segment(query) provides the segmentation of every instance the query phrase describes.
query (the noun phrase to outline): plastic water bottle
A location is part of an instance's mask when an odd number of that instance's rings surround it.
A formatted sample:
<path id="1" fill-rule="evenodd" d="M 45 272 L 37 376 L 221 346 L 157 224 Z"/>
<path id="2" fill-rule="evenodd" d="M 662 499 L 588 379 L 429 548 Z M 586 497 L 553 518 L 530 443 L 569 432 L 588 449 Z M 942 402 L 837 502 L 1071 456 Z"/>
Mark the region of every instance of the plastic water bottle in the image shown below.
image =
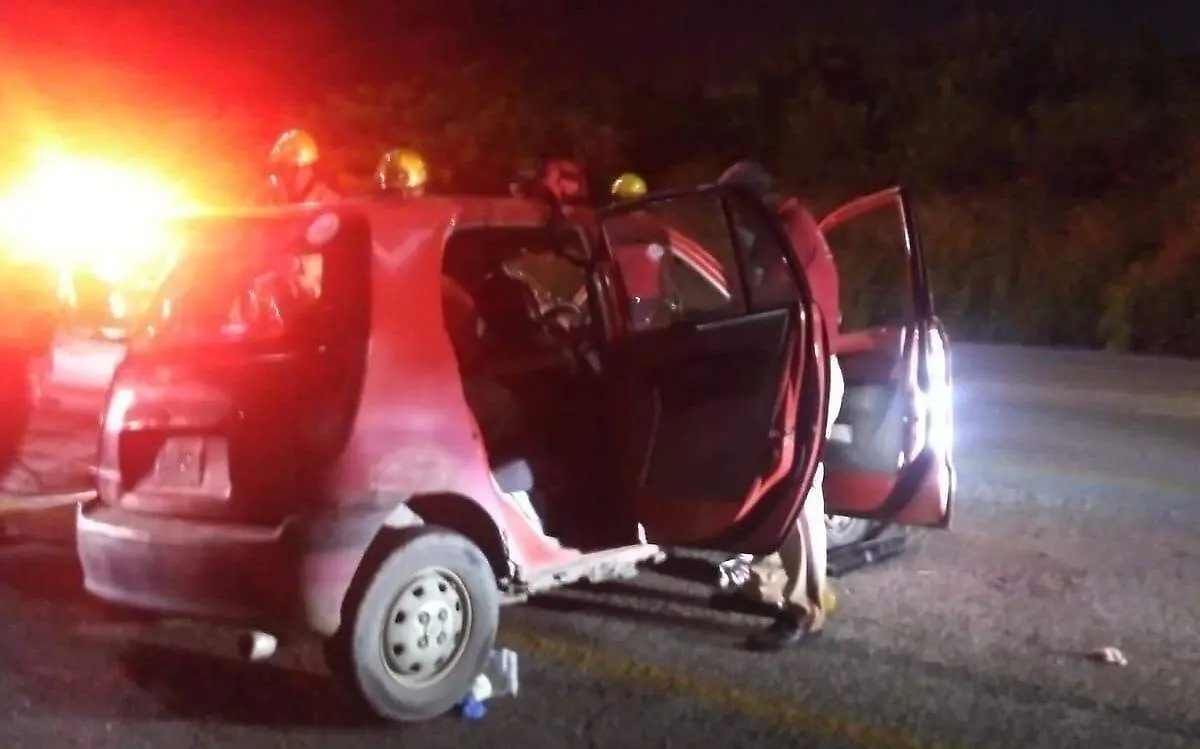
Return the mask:
<path id="1" fill-rule="evenodd" d="M 487 712 L 487 706 L 479 701 L 468 697 L 462 703 L 460 707 L 460 712 L 461 716 L 464 720 L 473 721 L 479 720 L 485 716 Z"/>
<path id="2" fill-rule="evenodd" d="M 508 649 L 494 649 L 480 676 L 488 681 L 488 696 L 482 699 L 509 696 L 517 696 L 519 689 L 519 671 L 518 656 L 516 652 Z"/>
<path id="3" fill-rule="evenodd" d="M 485 716 L 487 711 L 485 702 L 496 697 L 515 696 L 519 693 L 519 673 L 517 652 L 506 649 L 495 649 L 485 664 L 483 671 L 476 678 L 471 689 L 461 703 L 460 710 L 462 717 L 467 720 L 478 720 Z"/>

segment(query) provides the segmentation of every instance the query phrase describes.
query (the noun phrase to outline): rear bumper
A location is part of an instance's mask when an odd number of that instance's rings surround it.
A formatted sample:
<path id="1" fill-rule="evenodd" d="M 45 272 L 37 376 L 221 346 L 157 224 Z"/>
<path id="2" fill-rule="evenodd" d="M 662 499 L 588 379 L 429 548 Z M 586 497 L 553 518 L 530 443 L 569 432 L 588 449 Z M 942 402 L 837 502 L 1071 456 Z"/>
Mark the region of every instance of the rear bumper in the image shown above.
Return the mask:
<path id="1" fill-rule="evenodd" d="M 86 590 L 95 597 L 111 603 L 165 615 L 202 619 L 274 632 L 332 634 L 339 626 L 342 601 L 363 554 L 379 527 L 376 513 L 316 522 L 296 517 L 272 528 L 226 525 L 135 513 L 94 500 L 80 505 L 77 516 L 76 541 Z"/>

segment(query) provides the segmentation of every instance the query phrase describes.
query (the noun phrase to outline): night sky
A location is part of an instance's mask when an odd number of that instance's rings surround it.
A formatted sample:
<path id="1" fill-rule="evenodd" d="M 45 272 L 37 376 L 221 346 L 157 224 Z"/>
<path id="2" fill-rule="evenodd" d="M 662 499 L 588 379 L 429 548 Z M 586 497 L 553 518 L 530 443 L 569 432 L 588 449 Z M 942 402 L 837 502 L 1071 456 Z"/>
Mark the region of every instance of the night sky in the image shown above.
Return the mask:
<path id="1" fill-rule="evenodd" d="M 10 119 L 15 100 L 24 104 L 29 91 L 52 95 L 73 115 L 114 102 L 154 102 L 165 109 L 177 105 L 197 111 L 244 112 L 248 118 L 281 109 L 285 102 L 311 98 L 332 86 L 398 78 L 474 57 L 502 55 L 507 48 L 533 54 L 541 64 L 562 71 L 602 71 L 620 81 L 647 80 L 669 84 L 717 78 L 736 62 L 845 21 L 848 12 L 871 6 L 882 24 L 899 32 L 942 24 L 969 4 L 947 0 L 824 1 L 800 0 L 609 0 L 593 3 L 565 0 L 360 0 L 358 4 L 310 0 L 210 0 L 186 3 L 175 0 L 61 0 L 44 3 L 5 2 L 0 9 L 0 121 Z M 1195 0 L 992 0 L 977 0 L 974 7 L 1007 13 L 1026 12 L 1033 7 L 1053 19 L 1121 45 L 1142 24 L 1178 51 L 1200 51 L 1200 3 Z"/>
<path id="2" fill-rule="evenodd" d="M 950 0 L 847 0 L 816 2 L 809 0 L 612 0 L 597 3 L 557 0 L 363 0 L 343 3 L 291 0 L 181 2 L 177 0 L 62 0 L 46 3 L 5 3 L 0 13 L 0 38 L 5 56 L 34 61 L 99 58 L 213 83 L 218 71 L 234 85 L 253 82 L 285 84 L 289 78 L 336 81 L 369 73 L 394 74 L 468 56 L 478 47 L 528 49 L 566 68 L 604 65 L 623 73 L 693 70 L 705 76 L 728 60 L 787 43 L 790 37 L 834 24 L 849 11 L 872 7 L 882 22 L 898 30 L 938 25 L 969 4 Z M 1200 49 L 1200 3 L 1190 0 L 977 0 L 974 7 L 1008 13 L 1031 10 L 1119 43 L 1142 23 L 1179 49 Z"/>

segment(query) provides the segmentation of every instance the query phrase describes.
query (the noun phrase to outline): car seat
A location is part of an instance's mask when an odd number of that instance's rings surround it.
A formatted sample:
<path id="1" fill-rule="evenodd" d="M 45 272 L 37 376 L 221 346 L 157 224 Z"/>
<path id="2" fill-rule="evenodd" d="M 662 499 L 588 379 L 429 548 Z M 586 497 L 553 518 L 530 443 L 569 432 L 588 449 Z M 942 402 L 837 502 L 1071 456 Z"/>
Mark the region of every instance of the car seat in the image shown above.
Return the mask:
<path id="1" fill-rule="evenodd" d="M 503 269 L 497 269 L 487 275 L 473 294 L 478 312 L 483 322 L 483 337 L 495 343 L 522 348 L 527 348 L 539 338 L 543 330 L 537 318 L 538 305 L 533 290 L 526 284 L 509 276 Z"/>

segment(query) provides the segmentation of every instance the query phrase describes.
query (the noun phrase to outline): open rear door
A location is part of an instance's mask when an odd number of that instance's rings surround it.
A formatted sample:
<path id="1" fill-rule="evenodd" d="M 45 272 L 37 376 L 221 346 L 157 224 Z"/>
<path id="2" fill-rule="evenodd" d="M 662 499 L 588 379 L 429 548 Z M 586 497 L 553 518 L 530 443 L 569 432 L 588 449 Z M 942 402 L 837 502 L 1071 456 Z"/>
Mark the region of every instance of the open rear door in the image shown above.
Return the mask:
<path id="1" fill-rule="evenodd" d="M 952 461 L 952 422 L 948 340 L 935 312 L 911 204 L 902 188 L 896 187 L 856 199 L 832 212 L 819 223 L 839 264 L 844 318 L 840 338 L 834 345 L 846 382 L 845 397 L 826 447 L 824 489 L 827 513 L 904 524 L 948 528 L 952 509 L 955 479 Z"/>
<path id="2" fill-rule="evenodd" d="M 815 469 L 821 435 L 811 425 L 824 423 L 824 387 L 828 363 L 814 330 L 811 297 L 804 281 L 790 263 L 791 252 L 777 222 L 754 195 L 734 186 L 710 186 L 694 190 L 657 194 L 607 211 L 600 217 L 603 240 L 600 282 L 614 314 L 604 365 L 610 390 L 610 410 L 623 508 L 643 526 L 648 540 L 661 544 L 751 552 L 773 552 L 796 518 Z M 644 264 L 650 263 L 661 287 L 647 291 Z M 638 303 L 649 297 L 657 300 L 651 315 Z M 698 253 L 713 261 L 697 264 Z"/>

